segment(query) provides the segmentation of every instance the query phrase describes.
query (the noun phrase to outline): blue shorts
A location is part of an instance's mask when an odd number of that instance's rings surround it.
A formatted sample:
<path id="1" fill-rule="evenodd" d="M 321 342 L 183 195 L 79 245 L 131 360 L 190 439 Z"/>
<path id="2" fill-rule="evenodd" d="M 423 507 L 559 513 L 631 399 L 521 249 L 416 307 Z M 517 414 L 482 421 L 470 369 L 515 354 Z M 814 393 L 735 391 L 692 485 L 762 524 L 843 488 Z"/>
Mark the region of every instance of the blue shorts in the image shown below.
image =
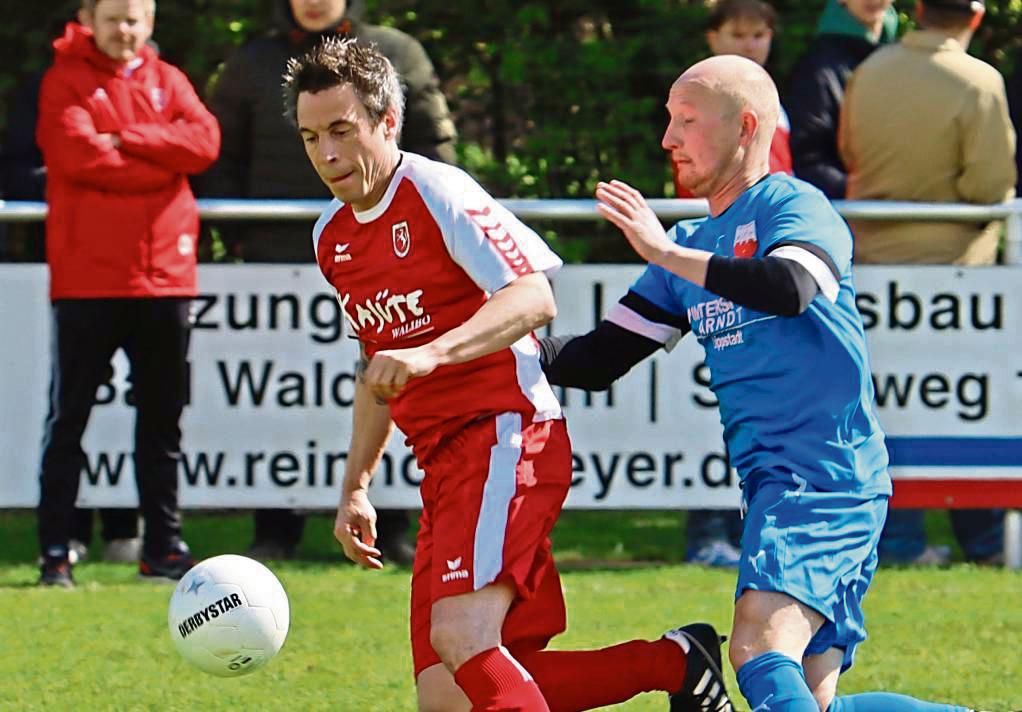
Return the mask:
<path id="1" fill-rule="evenodd" d="M 820 654 L 832 647 L 844 650 L 842 672 L 851 667 L 857 645 L 866 639 L 862 601 L 877 567 L 877 547 L 887 514 L 888 496 L 821 491 L 797 477 L 760 472 L 752 474 L 743 484 L 743 508 L 746 512 L 736 599 L 747 589 L 785 593 L 818 612 L 827 620 L 806 647 L 806 655 Z"/>

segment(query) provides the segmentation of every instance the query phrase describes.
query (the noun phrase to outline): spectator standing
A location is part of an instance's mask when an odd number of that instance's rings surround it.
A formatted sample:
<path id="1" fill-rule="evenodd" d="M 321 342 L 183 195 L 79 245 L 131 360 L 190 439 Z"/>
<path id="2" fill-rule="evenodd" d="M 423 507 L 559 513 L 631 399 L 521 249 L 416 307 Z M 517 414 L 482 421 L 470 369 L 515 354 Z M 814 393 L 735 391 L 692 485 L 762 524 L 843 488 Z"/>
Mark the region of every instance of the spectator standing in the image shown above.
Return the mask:
<path id="1" fill-rule="evenodd" d="M 7 131 L 0 159 L 0 189 L 3 199 L 21 201 L 45 201 L 46 169 L 35 137 L 38 114 L 39 93 L 43 72 L 38 72 L 29 76 L 19 84 L 13 99 L 11 112 L 8 118 Z M 138 560 L 141 543 L 138 532 L 138 513 L 136 509 L 99 509 L 104 560 L 121 562 Z M 11 245 L 7 258 L 20 261 L 41 262 L 45 260 L 45 240 L 44 225 L 37 223 L 15 224 L 10 234 Z M 87 556 L 92 539 L 93 509 L 75 509 L 75 531 L 70 544 L 69 555 L 73 563 Z M 62 12 L 59 27 L 51 26 L 51 36 L 55 39 L 61 35 L 67 19 L 66 13 Z"/>
<path id="2" fill-rule="evenodd" d="M 831 199 L 845 198 L 847 175 L 837 150 L 837 131 L 845 83 L 856 67 L 880 45 L 895 41 L 898 19 L 891 0 L 828 0 L 817 27 L 817 36 L 807 51 L 796 64 L 790 78 L 786 101 L 791 123 L 791 150 L 795 175 L 819 188 Z"/>
<path id="3" fill-rule="evenodd" d="M 920 29 L 910 32 L 898 43 L 881 49 L 860 65 L 848 83 L 839 136 L 840 152 L 849 171 L 848 198 L 858 200 L 890 200 L 990 204 L 1012 197 L 1016 180 L 1015 135 L 1010 122 L 1003 78 L 994 68 L 965 52 L 985 12 L 980 0 L 922 0 L 916 9 Z M 961 222 L 852 221 L 858 264 L 930 264 L 993 265 L 996 259 L 999 224 L 978 225 Z M 1003 516 L 1002 510 L 951 511 L 953 529 L 968 560 L 995 562 L 1002 556 Z M 881 558 L 890 562 L 933 561 L 934 555 L 925 545 L 922 510 L 893 511 L 880 546 Z"/>
<path id="4" fill-rule="evenodd" d="M 453 164 L 456 132 L 432 64 L 420 43 L 400 30 L 368 24 L 362 20 L 362 0 L 276 0 L 277 27 L 271 35 L 250 41 L 226 61 L 210 96 L 210 106 L 220 122 L 224 139 L 221 157 L 199 186 L 206 197 L 288 199 L 328 198 L 329 194 L 306 158 L 301 143 L 283 115 L 280 103 L 280 82 L 288 59 L 306 52 L 325 36 L 340 35 L 375 44 L 389 58 L 402 78 L 407 110 L 401 148 Z M 291 223 L 231 225 L 221 228 L 229 254 L 248 262 L 310 263 L 312 258 L 308 226 Z M 261 559 L 292 558 L 301 539 L 305 517 L 290 509 L 259 509 L 254 516 L 254 541 L 248 553 Z M 380 510 L 380 548 L 392 563 L 410 564 L 415 551 L 405 536 L 410 525 L 404 510 Z"/>
<path id="5" fill-rule="evenodd" d="M 68 546 L 73 533 L 73 514 L 85 455 L 80 443 L 100 384 L 118 347 L 124 349 L 131 363 L 136 409 L 134 465 L 145 529 L 139 574 L 152 578 L 178 579 L 194 562 L 181 537 L 177 495 L 181 432 L 178 424 L 186 397 L 190 299 L 196 294 L 197 207 L 186 176 L 206 170 L 218 154 L 219 130 L 215 119 L 204 107 L 184 74 L 161 60 L 147 42 L 154 28 L 155 0 L 83 0 L 78 22 L 68 23 L 64 36 L 54 43 L 55 61 L 42 80 L 37 138 L 47 169 L 46 195 L 50 209 L 46 224 L 53 330 L 50 405 L 43 438 L 38 525 L 43 560 L 40 584 L 73 586 Z"/>
<path id="6" fill-rule="evenodd" d="M 713 55 L 739 55 L 765 67 L 769 56 L 777 22 L 776 10 L 763 0 L 723 0 L 714 5 L 710 13 L 706 41 Z M 716 567 L 735 568 L 739 564 L 742 521 L 737 509 L 732 511 L 724 510 L 689 510 L 686 528 L 686 561 Z M 792 174 L 792 166 L 789 139 L 790 128 L 787 116 L 782 108 L 770 147 L 769 166 L 772 173 Z M 678 165 L 672 162 L 676 197 L 693 198 L 693 194 L 680 183 Z"/>
<path id="7" fill-rule="evenodd" d="M 1022 131 L 1022 47 L 1016 51 L 1014 59 L 1014 69 L 1007 86 L 1009 108 L 1013 126 L 1017 137 Z M 1016 140 L 1016 170 L 1017 176 L 1016 195 L 1022 195 L 1022 141 Z"/>

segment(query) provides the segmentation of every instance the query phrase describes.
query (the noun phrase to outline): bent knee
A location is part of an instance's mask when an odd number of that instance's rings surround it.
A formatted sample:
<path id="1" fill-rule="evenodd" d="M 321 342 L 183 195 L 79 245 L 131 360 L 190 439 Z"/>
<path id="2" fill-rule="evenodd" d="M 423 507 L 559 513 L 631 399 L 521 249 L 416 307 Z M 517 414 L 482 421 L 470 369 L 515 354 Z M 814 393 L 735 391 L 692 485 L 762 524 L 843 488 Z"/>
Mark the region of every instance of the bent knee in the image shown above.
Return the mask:
<path id="1" fill-rule="evenodd" d="M 418 708 L 419 712 L 470 712 L 471 704 L 461 689 L 456 684 L 451 673 L 442 665 L 433 665 L 421 673 L 417 681 L 417 688 Z"/>
<path id="2" fill-rule="evenodd" d="M 733 633 L 728 650 L 728 658 L 732 668 L 736 673 L 747 663 L 759 654 L 758 647 L 749 640 L 742 639 L 740 630 L 736 627 Z"/>
<path id="3" fill-rule="evenodd" d="M 430 636 L 430 644 L 444 663 L 449 666 L 450 661 L 457 656 L 458 651 L 464 648 L 470 640 L 471 636 L 466 628 L 455 621 L 442 621 L 434 620 L 431 625 Z"/>

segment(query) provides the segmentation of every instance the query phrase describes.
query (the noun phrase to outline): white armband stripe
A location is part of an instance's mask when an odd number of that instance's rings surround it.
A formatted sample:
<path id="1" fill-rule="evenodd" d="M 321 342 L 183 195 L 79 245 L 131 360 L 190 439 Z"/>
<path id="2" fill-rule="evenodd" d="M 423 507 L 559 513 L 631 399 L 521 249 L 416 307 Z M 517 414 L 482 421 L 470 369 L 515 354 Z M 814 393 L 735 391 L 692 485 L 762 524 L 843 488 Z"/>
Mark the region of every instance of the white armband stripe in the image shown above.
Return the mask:
<path id="1" fill-rule="evenodd" d="M 790 260 L 799 264 L 807 270 L 816 282 L 822 294 L 832 303 L 836 302 L 840 287 L 831 270 L 824 261 L 807 250 L 793 245 L 785 245 L 770 252 L 769 256 Z"/>
<path id="2" fill-rule="evenodd" d="M 673 346 L 682 335 L 681 330 L 673 326 L 651 321 L 619 302 L 613 305 L 608 312 L 605 319 L 627 330 L 668 346 Z"/>

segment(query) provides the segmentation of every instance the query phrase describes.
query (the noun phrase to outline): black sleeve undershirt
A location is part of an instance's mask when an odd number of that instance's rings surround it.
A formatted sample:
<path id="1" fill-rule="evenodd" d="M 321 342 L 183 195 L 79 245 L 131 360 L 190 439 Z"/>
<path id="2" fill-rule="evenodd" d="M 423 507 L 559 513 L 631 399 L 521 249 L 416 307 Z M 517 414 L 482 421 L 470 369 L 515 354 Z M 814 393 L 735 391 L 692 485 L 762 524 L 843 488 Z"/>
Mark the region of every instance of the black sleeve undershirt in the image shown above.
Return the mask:
<path id="1" fill-rule="evenodd" d="M 594 391 L 604 390 L 638 363 L 663 346 L 660 342 L 638 334 L 604 319 L 593 331 L 583 335 L 550 336 L 540 339 L 541 364 L 550 384 Z M 779 316 L 796 316 L 804 312 L 819 290 L 816 280 L 803 266 L 789 259 L 768 256 L 750 259 L 728 258 L 714 255 L 709 261 L 705 286 L 707 290 L 750 309 Z M 651 322 L 668 324 L 686 333 L 691 329 L 685 317 L 668 313 L 633 292 L 629 292 L 620 302 Z"/>
<path id="2" fill-rule="evenodd" d="M 635 365 L 662 347 L 661 343 L 623 328 L 604 319 L 593 331 L 583 335 L 551 336 L 540 339 L 541 363 L 547 379 L 551 384 L 594 391 L 605 390 Z"/>
<path id="3" fill-rule="evenodd" d="M 715 255 L 710 258 L 707 270 L 705 288 L 709 291 L 742 306 L 768 314 L 790 317 L 797 316 L 805 311 L 820 289 L 817 282 L 805 267 L 790 259 L 769 256 L 749 259 L 724 257 Z"/>
<path id="4" fill-rule="evenodd" d="M 594 391 L 606 389 L 635 365 L 663 346 L 660 342 L 634 332 L 604 319 L 593 331 L 583 335 L 552 336 L 540 339 L 541 363 L 547 378 L 551 384 Z M 621 304 L 650 322 L 669 326 L 679 330 L 682 335 L 691 330 L 686 317 L 666 311 L 634 292 L 630 291 L 620 300 Z"/>

